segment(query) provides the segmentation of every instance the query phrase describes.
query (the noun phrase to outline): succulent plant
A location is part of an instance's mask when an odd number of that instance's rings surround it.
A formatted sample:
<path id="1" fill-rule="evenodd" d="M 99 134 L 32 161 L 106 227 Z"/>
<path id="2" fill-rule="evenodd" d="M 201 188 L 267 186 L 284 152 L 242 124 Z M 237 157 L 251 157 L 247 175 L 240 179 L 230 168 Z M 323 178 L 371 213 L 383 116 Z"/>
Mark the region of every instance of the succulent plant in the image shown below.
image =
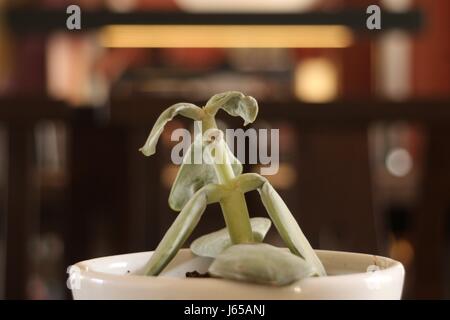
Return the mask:
<path id="1" fill-rule="evenodd" d="M 179 213 L 145 266 L 145 274 L 153 276 L 158 275 L 167 265 L 187 240 L 198 223 L 209 204 L 218 202 L 221 206 L 226 228 L 201 237 L 191 243 L 191 250 L 196 255 L 215 258 L 208 272 L 215 277 L 276 285 L 284 285 L 305 277 L 326 275 L 324 267 L 285 203 L 266 178 L 256 173 L 242 173 L 242 165 L 233 154 L 224 140 L 222 131 L 217 128 L 215 118 L 220 108 L 232 116 L 242 117 L 245 126 L 255 121 L 258 113 L 258 104 L 254 98 L 235 91 L 213 95 L 203 108 L 189 103 L 178 103 L 165 110 L 158 118 L 145 144 L 140 150 L 146 157 L 155 154 L 157 142 L 167 123 L 179 115 L 201 122 L 202 132 L 196 137 L 183 159 L 169 196 L 169 206 Z M 270 218 L 250 218 L 244 194 L 257 189 Z M 270 227 L 272 221 L 282 239 L 290 251 L 261 243 Z M 196 164 L 194 159 L 196 147 L 211 160 Z"/>

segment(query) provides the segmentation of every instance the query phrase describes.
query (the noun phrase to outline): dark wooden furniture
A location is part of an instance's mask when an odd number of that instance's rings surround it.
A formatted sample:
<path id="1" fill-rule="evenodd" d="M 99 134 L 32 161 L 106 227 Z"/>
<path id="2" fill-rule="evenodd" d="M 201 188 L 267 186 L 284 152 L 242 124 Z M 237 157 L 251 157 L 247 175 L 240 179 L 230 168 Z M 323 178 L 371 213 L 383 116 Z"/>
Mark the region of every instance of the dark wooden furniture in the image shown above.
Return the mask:
<path id="1" fill-rule="evenodd" d="M 157 157 L 145 158 L 136 151 L 145 139 L 152 124 L 161 111 L 175 101 L 140 99 L 113 100 L 108 110 L 82 109 L 71 109 L 63 104 L 43 99 L 0 99 L 0 122 L 7 127 L 9 139 L 9 164 L 7 222 L 6 298 L 26 298 L 27 260 L 27 244 L 30 236 L 37 232 L 34 225 L 38 214 L 32 171 L 34 125 L 41 119 L 58 119 L 66 123 L 69 133 L 69 179 L 67 203 L 61 213 L 65 218 L 65 225 L 61 227 L 65 242 L 65 260 L 67 265 L 99 253 L 110 254 L 153 249 L 174 217 L 167 205 L 167 192 L 160 184 L 160 171 L 164 163 L 164 148 Z M 338 249 L 380 253 L 375 235 L 367 138 L 367 126 L 374 121 L 407 120 L 422 124 L 427 129 L 429 142 L 422 197 L 414 214 L 415 280 L 412 297 L 442 297 L 444 273 L 442 266 L 446 216 L 450 201 L 449 193 L 450 159 L 449 128 L 450 114 L 449 101 L 415 101 L 400 103 L 376 102 L 317 104 L 290 103 L 261 103 L 259 118 L 271 121 L 283 120 L 297 129 L 299 154 L 298 162 L 299 180 L 295 187 L 286 193 L 286 200 L 314 245 L 318 244 L 319 233 L 322 227 L 332 228 L 345 235 L 343 245 Z M 214 229 L 222 223 L 220 216 L 214 214 L 214 207 L 208 221 L 199 229 Z M 108 249 L 102 251 L 92 245 L 95 238 L 101 236 L 109 243 Z M 256 197 L 249 197 L 250 208 L 259 211 Z M 241 122 L 236 119 L 232 126 L 239 126 Z"/>

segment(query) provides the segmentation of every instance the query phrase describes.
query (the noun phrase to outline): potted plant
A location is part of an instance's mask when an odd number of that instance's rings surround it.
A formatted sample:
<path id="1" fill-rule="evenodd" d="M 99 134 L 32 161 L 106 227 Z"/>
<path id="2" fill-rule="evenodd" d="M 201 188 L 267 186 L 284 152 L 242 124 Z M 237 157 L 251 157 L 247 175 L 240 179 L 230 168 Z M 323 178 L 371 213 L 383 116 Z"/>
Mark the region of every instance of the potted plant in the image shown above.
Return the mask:
<path id="1" fill-rule="evenodd" d="M 189 103 L 178 103 L 165 110 L 155 123 L 145 144 L 140 150 L 146 156 L 154 155 L 157 142 L 166 124 L 179 114 L 201 124 L 201 130 L 185 155 L 169 195 L 169 206 L 179 213 L 161 241 L 154 251 L 93 259 L 75 264 L 71 270 L 69 281 L 75 299 L 307 299 L 400 299 L 402 290 L 404 274 L 403 266 L 398 262 L 387 258 L 364 254 L 313 250 L 286 204 L 265 177 L 255 173 L 242 173 L 242 165 L 229 148 L 216 124 L 215 117 L 221 109 L 230 115 L 241 117 L 246 125 L 254 121 L 258 113 L 258 105 L 255 99 L 238 92 L 225 92 L 213 96 L 202 108 Z M 220 202 L 226 228 L 201 237 L 192 242 L 190 249 L 181 249 L 203 215 L 208 204 Z M 257 189 L 270 218 L 250 218 L 244 194 Z M 264 237 L 273 223 L 287 248 L 280 248 L 263 243 Z M 197 152 L 202 155 L 200 163 L 195 160 Z"/>

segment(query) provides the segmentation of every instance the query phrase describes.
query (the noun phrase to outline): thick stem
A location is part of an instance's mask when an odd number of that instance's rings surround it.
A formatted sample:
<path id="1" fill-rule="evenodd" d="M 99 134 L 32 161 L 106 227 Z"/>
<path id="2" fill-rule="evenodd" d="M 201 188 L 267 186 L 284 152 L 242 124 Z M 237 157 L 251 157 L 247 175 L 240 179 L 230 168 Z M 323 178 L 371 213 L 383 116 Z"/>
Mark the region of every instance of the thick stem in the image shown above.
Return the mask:
<path id="1" fill-rule="evenodd" d="M 219 183 L 223 184 L 227 184 L 235 178 L 235 175 L 227 154 L 226 142 L 222 141 L 218 141 L 216 146 L 214 150 L 215 154 L 214 155 L 214 167 Z"/>
<path id="2" fill-rule="evenodd" d="M 226 197 L 222 198 L 220 203 L 229 234 L 231 239 L 234 244 L 243 243 L 250 243 L 254 240 L 248 211 L 244 194 L 239 190 L 234 190 Z M 216 149 L 216 155 L 221 157 L 223 163 L 216 163 L 214 164 L 217 176 L 221 184 L 230 185 L 230 183 L 235 177 L 232 167 L 227 158 L 226 147 L 224 141 L 220 141 L 219 145 Z"/>
<path id="3" fill-rule="evenodd" d="M 235 190 L 221 200 L 220 203 L 226 225 L 231 239 L 234 244 L 243 243 L 250 243 L 254 242 L 250 219 L 244 195 L 241 191 Z M 219 183 L 225 185 L 229 184 L 235 177 L 233 169 L 227 155 L 226 142 L 224 141 L 218 141 L 218 145 L 215 150 L 215 156 L 222 160 L 218 163 L 214 162 L 214 166 Z M 213 116 L 208 115 L 203 120 L 203 131 L 217 127 Z"/>
<path id="4" fill-rule="evenodd" d="M 233 191 L 230 195 L 222 199 L 220 203 L 226 224 L 231 239 L 234 244 L 245 243 L 250 243 L 254 242 L 250 219 L 246 203 L 244 194 L 239 191 Z"/>

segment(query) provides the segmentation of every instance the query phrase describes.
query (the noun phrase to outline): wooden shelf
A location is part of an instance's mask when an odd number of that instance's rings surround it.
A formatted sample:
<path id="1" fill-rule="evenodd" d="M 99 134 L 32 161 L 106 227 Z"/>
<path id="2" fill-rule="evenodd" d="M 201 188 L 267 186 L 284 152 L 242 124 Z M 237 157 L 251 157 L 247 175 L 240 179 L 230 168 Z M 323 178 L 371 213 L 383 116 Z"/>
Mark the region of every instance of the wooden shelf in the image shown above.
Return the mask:
<path id="1" fill-rule="evenodd" d="M 297 101 L 287 102 L 269 102 L 259 101 L 259 117 L 274 120 L 284 120 L 288 119 L 302 126 L 330 125 L 334 126 L 365 125 L 373 121 L 394 121 L 399 120 L 416 121 L 431 124 L 449 123 L 450 119 L 450 101 L 435 101 L 416 100 L 401 102 L 377 101 L 340 101 L 323 104 L 310 104 Z M 134 126 L 147 125 L 156 119 L 163 110 L 173 104 L 187 99 L 169 100 L 143 98 L 129 99 L 112 99 L 110 106 L 110 121 L 114 123 Z M 227 117 L 227 120 L 241 122 L 238 118 Z"/>
<path id="2" fill-rule="evenodd" d="M 365 125 L 372 121 L 392 121 L 401 120 L 416 121 L 433 124 L 448 123 L 450 119 L 450 100 L 414 100 L 401 102 L 381 101 L 371 100 L 373 101 L 338 101 L 330 103 L 320 104 L 303 103 L 298 101 L 274 102 L 268 102 L 260 101 L 260 117 L 280 120 L 289 119 L 303 125 L 310 126 L 325 124 L 337 125 L 360 124 Z M 168 106 L 187 99 L 160 99 L 152 97 L 122 98 L 113 98 L 108 105 L 102 108 L 96 108 L 88 106 L 73 108 L 62 102 L 52 100 L 45 97 L 32 97 L 28 98 L 12 97 L 4 97 L 0 99 L 0 104 L 7 108 L 0 108 L 0 120 L 4 123 L 17 123 L 24 122 L 28 123 L 45 119 L 58 119 L 70 121 L 74 120 L 83 122 L 83 120 L 92 121 L 96 119 L 101 122 L 129 126 L 136 126 L 147 125 L 155 119 Z M 241 121 L 237 118 L 228 117 L 232 120 Z M 205 102 L 198 101 L 198 106 Z"/>
<path id="3" fill-rule="evenodd" d="M 153 25 L 331 25 L 340 25 L 347 26 L 357 31 L 367 31 L 366 26 L 367 15 L 362 7 L 360 10 L 347 10 L 336 12 L 320 12 L 277 14 L 255 14 L 241 13 L 237 14 L 225 13 L 195 13 L 173 12 L 148 12 L 116 13 L 105 11 L 82 11 L 82 31 L 86 31 L 91 29 L 113 24 L 121 24 L 134 25 L 138 24 Z M 47 32 L 55 30 L 65 30 L 67 15 L 64 10 L 9 10 L 5 15 L 7 21 L 12 30 L 16 32 Z M 420 29 L 424 19 L 420 10 L 414 10 L 403 13 L 382 12 L 382 32 L 393 28 L 411 31 L 416 31 Z M 371 35 L 379 32 L 370 32 Z"/>

